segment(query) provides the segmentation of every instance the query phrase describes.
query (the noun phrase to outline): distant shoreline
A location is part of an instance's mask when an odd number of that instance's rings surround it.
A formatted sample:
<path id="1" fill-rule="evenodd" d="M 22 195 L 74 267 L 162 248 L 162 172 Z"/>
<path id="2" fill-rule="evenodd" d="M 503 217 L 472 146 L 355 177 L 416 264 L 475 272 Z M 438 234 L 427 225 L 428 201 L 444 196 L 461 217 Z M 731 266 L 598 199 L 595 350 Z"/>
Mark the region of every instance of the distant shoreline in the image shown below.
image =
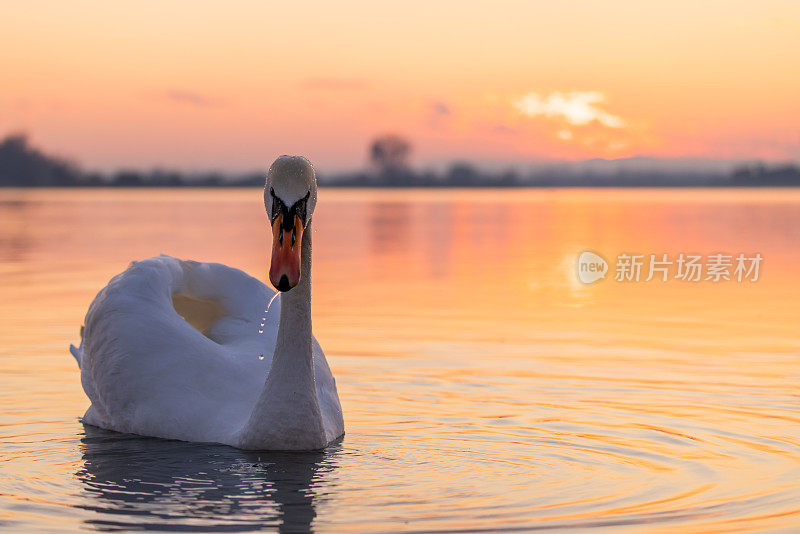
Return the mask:
<path id="1" fill-rule="evenodd" d="M 629 184 L 610 184 L 556 184 L 538 185 L 534 184 L 496 185 L 489 184 L 479 185 L 376 185 L 369 186 L 361 185 L 338 185 L 328 184 L 320 185 L 320 189 L 397 190 L 459 190 L 472 189 L 476 190 L 485 189 L 503 190 L 512 189 L 794 189 L 800 187 L 800 184 L 733 184 L 729 183 L 719 184 L 700 183 L 696 184 Z M 131 189 L 154 190 L 171 190 L 192 189 L 196 190 L 231 189 L 257 189 L 264 186 L 255 184 L 211 185 L 193 184 L 169 185 L 113 185 L 83 184 L 81 185 L 44 185 L 28 186 L 0 185 L 0 191 L 7 190 L 42 190 L 46 189 L 105 190 L 124 190 Z"/>
<path id="2" fill-rule="evenodd" d="M 794 187 L 800 186 L 800 167 L 794 164 L 768 165 L 762 162 L 741 165 L 733 170 L 632 168 L 613 162 L 614 167 L 591 168 L 571 166 L 550 166 L 522 172 L 515 169 L 488 171 L 467 162 L 454 162 L 446 171 L 414 170 L 401 159 L 396 161 L 390 159 L 374 166 L 372 170 L 344 173 L 317 173 L 319 186 L 330 188 L 418 188 L 435 189 L 458 188 L 655 188 Z M 75 164 L 63 159 L 47 155 L 29 145 L 25 135 L 11 135 L 0 142 L 0 187 L 127 188 L 243 188 L 263 185 L 266 170 L 243 173 L 213 171 L 192 173 L 165 169 L 147 170 L 125 169 L 106 173 L 85 171 Z"/>

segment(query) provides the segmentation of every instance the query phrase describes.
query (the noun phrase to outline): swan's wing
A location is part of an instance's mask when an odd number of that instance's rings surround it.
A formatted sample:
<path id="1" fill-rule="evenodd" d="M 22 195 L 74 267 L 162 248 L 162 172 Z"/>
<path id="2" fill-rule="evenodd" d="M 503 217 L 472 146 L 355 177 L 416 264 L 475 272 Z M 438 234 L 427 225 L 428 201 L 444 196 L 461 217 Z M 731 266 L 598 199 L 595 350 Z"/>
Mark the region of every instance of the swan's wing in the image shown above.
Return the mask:
<path id="1" fill-rule="evenodd" d="M 261 353 L 270 358 L 274 350 L 280 314 L 280 298 L 275 299 L 266 314 L 266 306 L 275 293 L 260 281 L 239 270 L 217 263 L 201 263 L 190 261 L 180 261 L 187 282 L 181 292 L 196 299 L 217 303 L 222 312 L 205 332 L 208 337 L 220 344 L 230 347 L 234 353 L 242 355 L 246 358 L 255 357 Z"/>
<path id="2" fill-rule="evenodd" d="M 238 304 L 240 310 L 247 308 L 247 303 L 239 302 L 244 286 L 254 287 L 243 272 L 221 266 L 202 269 L 203 264 L 192 264 L 186 270 L 184 262 L 163 256 L 136 263 L 112 280 L 98 295 L 87 313 L 81 371 L 84 388 L 92 403 L 92 423 L 116 430 L 147 435 L 188 440 L 225 442 L 243 423 L 242 419 L 248 415 L 262 386 L 267 370 L 261 361 L 261 367 L 240 365 L 236 351 L 222 340 L 216 341 L 195 329 L 175 311 L 172 300 L 174 294 L 183 293 L 204 299 L 219 299 L 225 310 Z M 233 317 L 223 334 L 240 328 L 244 318 Z M 222 273 L 218 278 L 206 270 Z"/>

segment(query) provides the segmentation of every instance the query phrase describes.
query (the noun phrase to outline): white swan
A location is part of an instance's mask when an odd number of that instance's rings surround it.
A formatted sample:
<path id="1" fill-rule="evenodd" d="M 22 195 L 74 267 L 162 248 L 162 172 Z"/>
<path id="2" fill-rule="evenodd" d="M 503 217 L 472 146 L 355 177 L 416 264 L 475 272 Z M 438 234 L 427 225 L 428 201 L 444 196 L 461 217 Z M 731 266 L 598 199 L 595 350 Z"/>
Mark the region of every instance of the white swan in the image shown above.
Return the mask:
<path id="1" fill-rule="evenodd" d="M 251 450 L 317 450 L 344 434 L 343 417 L 334 380 L 323 353 L 312 333 L 310 308 L 311 220 L 318 195 L 313 167 L 304 157 L 281 156 L 272 164 L 267 175 L 264 198 L 274 237 L 269 280 L 282 292 L 261 324 L 265 306 L 273 292 L 260 282 L 238 270 L 220 264 L 183 261 L 165 255 L 134 263 L 124 272 L 114 277 L 93 301 L 87 313 L 80 348 L 70 347 L 81 369 L 81 383 L 92 404 L 83 417 L 86 423 L 111 430 L 178 440 L 220 443 Z"/>

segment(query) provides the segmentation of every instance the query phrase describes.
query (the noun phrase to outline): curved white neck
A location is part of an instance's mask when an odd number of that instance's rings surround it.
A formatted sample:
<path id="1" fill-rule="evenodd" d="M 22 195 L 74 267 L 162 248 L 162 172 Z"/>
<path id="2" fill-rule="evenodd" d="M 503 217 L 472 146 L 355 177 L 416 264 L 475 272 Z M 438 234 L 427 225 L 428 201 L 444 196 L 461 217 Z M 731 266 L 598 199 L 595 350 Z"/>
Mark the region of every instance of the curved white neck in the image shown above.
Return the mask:
<path id="1" fill-rule="evenodd" d="M 270 370 L 263 389 L 247 423 L 242 430 L 239 439 L 241 448 L 281 450 L 298 449 L 315 449 L 323 447 L 326 441 L 316 389 L 314 373 L 311 309 L 311 257 L 312 253 L 311 226 L 310 222 L 303 231 L 301 257 L 301 278 L 297 286 L 280 296 L 280 319 L 275 349 Z"/>

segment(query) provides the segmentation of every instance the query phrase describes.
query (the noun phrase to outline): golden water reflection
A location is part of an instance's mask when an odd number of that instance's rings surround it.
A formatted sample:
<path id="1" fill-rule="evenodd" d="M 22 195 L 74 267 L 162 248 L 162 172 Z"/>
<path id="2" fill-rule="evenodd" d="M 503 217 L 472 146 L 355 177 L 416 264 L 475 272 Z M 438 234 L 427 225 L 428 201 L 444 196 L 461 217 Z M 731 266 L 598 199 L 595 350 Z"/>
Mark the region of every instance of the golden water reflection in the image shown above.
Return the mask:
<path id="1" fill-rule="evenodd" d="M 224 448 L 93 434 L 76 420 L 87 406 L 67 344 L 76 341 L 83 315 L 94 294 L 131 260 L 160 254 L 227 263 L 264 279 L 269 240 L 259 190 L 82 190 L 0 191 L 0 402 L 0 527 L 46 529 L 141 527 L 305 528 L 357 531 L 622 526 L 691 531 L 796 528 L 800 525 L 800 415 L 798 408 L 800 289 L 800 192 L 789 190 L 692 190 L 379 191 L 323 190 L 314 219 L 314 328 L 337 378 L 349 433 L 341 444 L 317 458 L 255 457 Z M 758 282 L 577 282 L 574 261 L 581 250 L 594 250 L 612 262 L 618 254 L 760 253 L 764 258 Z"/>

